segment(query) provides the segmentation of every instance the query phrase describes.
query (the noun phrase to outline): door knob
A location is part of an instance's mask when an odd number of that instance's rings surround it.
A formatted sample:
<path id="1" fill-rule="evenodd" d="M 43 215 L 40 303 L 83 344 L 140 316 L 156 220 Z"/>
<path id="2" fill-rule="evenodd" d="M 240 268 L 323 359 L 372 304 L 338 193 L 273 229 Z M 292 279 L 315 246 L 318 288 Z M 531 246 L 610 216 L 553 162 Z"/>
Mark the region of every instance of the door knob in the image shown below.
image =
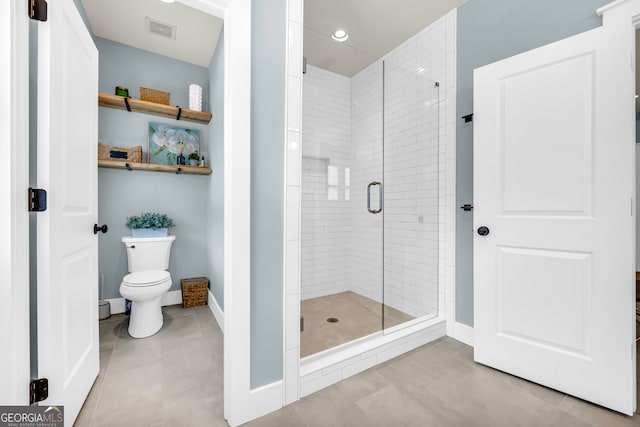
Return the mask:
<path id="1" fill-rule="evenodd" d="M 481 226 L 477 229 L 477 233 L 482 236 L 487 236 L 490 232 L 489 228 L 485 226 Z"/>
<path id="2" fill-rule="evenodd" d="M 94 234 L 98 234 L 98 232 L 107 233 L 108 229 L 108 226 L 105 224 L 101 226 L 99 226 L 96 224 L 94 224 L 94 226 L 93 230 Z"/>

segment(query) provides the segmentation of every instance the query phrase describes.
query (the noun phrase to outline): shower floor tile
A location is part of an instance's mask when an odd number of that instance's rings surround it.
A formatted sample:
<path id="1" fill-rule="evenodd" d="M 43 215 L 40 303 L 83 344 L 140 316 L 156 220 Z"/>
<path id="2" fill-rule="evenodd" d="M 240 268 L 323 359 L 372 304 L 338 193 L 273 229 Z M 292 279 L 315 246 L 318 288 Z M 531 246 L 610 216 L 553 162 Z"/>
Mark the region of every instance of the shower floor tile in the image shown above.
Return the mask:
<path id="1" fill-rule="evenodd" d="M 348 291 L 335 294 L 305 300 L 301 301 L 301 314 L 304 318 L 304 330 L 300 335 L 300 349 L 301 357 L 305 357 L 371 334 L 382 330 L 382 312 L 384 307 L 384 327 L 388 328 L 413 319 L 413 317 L 393 308 L 380 303 L 353 292 Z M 339 322 L 332 323 L 327 321 L 328 318 L 336 318 Z"/>

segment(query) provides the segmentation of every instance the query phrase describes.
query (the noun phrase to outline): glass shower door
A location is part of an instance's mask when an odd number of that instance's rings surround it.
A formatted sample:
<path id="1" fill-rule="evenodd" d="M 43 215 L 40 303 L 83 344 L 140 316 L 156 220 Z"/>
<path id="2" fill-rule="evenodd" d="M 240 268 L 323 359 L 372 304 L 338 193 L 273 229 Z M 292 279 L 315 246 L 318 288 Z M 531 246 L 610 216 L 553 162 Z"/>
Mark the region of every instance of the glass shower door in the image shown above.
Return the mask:
<path id="1" fill-rule="evenodd" d="M 424 68 L 406 69 L 384 62 L 383 140 L 384 203 L 383 216 L 383 282 L 384 322 L 383 326 L 385 330 L 414 319 L 437 316 L 439 303 L 440 243 L 439 211 L 441 192 L 439 176 L 442 162 L 439 140 L 439 85 L 423 76 Z"/>

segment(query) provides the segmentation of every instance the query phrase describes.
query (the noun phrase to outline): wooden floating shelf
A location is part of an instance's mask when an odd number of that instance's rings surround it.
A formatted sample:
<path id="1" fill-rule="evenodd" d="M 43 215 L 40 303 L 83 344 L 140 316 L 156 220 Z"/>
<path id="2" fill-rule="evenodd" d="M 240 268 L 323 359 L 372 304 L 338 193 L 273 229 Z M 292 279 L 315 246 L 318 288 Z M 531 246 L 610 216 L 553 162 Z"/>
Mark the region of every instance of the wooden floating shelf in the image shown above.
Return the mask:
<path id="1" fill-rule="evenodd" d="M 101 106 L 123 110 L 127 110 L 126 99 L 129 105 L 131 111 L 155 115 L 175 119 L 205 124 L 209 123 L 213 114 L 206 112 L 202 112 L 181 108 L 174 106 L 166 105 L 138 99 L 130 98 L 99 92 L 99 106 Z M 177 116 L 180 111 L 180 117 Z"/>
<path id="2" fill-rule="evenodd" d="M 188 174 L 207 175 L 211 175 L 212 171 L 210 168 L 194 166 L 178 165 L 180 166 L 172 165 L 174 166 L 165 165 L 142 163 L 107 160 L 98 160 L 98 166 L 100 167 L 127 170 L 133 170 L 154 171 L 167 172 L 177 174 Z"/>

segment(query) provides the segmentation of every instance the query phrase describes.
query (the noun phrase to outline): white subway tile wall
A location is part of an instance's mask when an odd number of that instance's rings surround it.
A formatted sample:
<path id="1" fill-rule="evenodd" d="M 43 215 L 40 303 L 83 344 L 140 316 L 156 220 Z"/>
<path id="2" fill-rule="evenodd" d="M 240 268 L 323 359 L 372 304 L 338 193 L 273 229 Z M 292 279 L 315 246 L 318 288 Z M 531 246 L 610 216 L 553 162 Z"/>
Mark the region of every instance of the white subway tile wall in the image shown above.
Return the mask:
<path id="1" fill-rule="evenodd" d="M 384 303 L 415 317 L 438 314 L 439 220 L 439 139 L 438 135 L 439 115 L 439 89 L 434 82 L 422 76 L 425 68 L 406 70 L 392 66 L 392 59 L 385 61 L 385 124 L 384 165 L 385 175 L 384 258 Z"/>
<path id="2" fill-rule="evenodd" d="M 446 15 L 390 52 L 384 59 L 385 73 L 385 108 L 384 112 L 385 132 L 385 254 L 384 303 L 415 317 L 438 314 L 444 280 L 445 199 L 445 166 L 446 152 L 445 111 L 447 99 L 443 89 L 455 82 L 455 75 L 448 75 L 446 67 L 447 21 Z"/>
<path id="3" fill-rule="evenodd" d="M 349 222 L 348 212 L 349 202 L 345 200 L 345 169 L 350 165 L 351 125 L 350 100 L 351 79 L 308 65 L 303 81 L 303 96 L 301 216 L 302 223 L 301 248 L 301 298 L 305 299 L 332 294 L 348 290 L 346 269 Z"/>
<path id="4" fill-rule="evenodd" d="M 383 291 L 382 287 L 383 271 L 382 267 L 383 213 L 373 214 L 367 210 L 367 194 L 369 182 L 383 182 L 382 142 L 383 126 L 382 105 L 383 101 L 382 62 L 376 61 L 351 79 L 352 89 L 352 138 L 351 191 L 350 217 L 351 221 L 348 258 L 349 266 L 348 277 L 352 291 L 379 302 L 382 302 Z M 371 190 L 371 209 L 379 209 L 378 186 L 373 186 Z"/>

